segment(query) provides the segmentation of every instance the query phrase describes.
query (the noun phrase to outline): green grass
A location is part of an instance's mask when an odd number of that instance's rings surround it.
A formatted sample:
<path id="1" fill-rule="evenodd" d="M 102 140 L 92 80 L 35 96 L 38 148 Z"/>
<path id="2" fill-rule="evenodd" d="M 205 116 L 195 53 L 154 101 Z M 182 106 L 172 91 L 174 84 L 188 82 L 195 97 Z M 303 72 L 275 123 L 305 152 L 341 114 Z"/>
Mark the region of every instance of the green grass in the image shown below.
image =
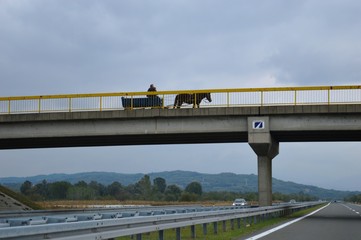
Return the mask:
<path id="1" fill-rule="evenodd" d="M 34 210 L 40 210 L 41 208 L 41 207 L 27 198 L 21 194 L 15 192 L 7 188 L 0 185 L 0 192 L 1 192 L 14 199 L 20 202 Z"/>
<path id="2" fill-rule="evenodd" d="M 318 209 L 325 205 L 319 205 L 311 208 L 296 212 L 288 216 L 284 217 L 270 218 L 266 220 L 262 221 L 257 220 L 257 223 L 254 223 L 254 218 L 249 218 L 241 221 L 241 228 L 238 228 L 236 219 L 234 222 L 234 230 L 231 229 L 231 221 L 226 221 L 226 231 L 223 231 L 223 226 L 222 222 L 218 222 L 218 233 L 214 234 L 213 222 L 207 225 L 207 235 L 203 235 L 203 229 L 202 225 L 195 225 L 196 233 L 196 237 L 194 238 L 191 237 L 191 232 L 190 227 L 185 227 L 181 228 L 181 240 L 220 240 L 218 239 L 226 240 L 236 240 L 240 238 L 261 230 L 290 220 L 294 218 L 298 218 Z M 159 232 L 152 232 L 150 233 L 142 234 L 142 240 L 159 240 Z M 169 229 L 164 231 L 164 239 L 176 239 L 176 233 L 175 229 Z M 123 237 L 115 238 L 118 240 L 125 240 L 136 239 L 136 237 L 127 236 Z"/>

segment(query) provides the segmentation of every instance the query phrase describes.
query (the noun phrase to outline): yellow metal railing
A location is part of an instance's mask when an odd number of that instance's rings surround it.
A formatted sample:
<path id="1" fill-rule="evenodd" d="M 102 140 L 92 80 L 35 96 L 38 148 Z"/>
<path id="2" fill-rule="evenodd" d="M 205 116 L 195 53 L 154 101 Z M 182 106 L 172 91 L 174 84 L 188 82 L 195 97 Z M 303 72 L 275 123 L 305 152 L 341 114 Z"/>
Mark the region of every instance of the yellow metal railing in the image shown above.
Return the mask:
<path id="1" fill-rule="evenodd" d="M 82 94 L 53 95 L 35 96 L 0 97 L 0 114 L 38 113 L 53 112 L 68 112 L 91 111 L 123 110 L 122 97 L 135 100 L 138 98 L 146 98 L 147 95 L 157 95 L 162 99 L 162 103 L 157 107 L 162 108 L 173 108 L 174 101 L 177 94 L 181 94 L 186 93 L 191 94 L 211 92 L 212 102 L 202 101 L 201 107 L 267 106 L 282 105 L 300 105 L 323 104 L 346 104 L 357 103 L 361 104 L 361 85 L 353 85 L 351 86 L 327 86 L 293 87 L 259 88 L 223 89 L 195 90 L 168 91 L 148 92 L 128 92 L 106 93 Z M 131 101 L 131 105 L 126 109 L 145 108 L 133 106 L 134 101 Z M 188 105 L 184 104 L 181 108 L 192 107 L 194 105 Z"/>

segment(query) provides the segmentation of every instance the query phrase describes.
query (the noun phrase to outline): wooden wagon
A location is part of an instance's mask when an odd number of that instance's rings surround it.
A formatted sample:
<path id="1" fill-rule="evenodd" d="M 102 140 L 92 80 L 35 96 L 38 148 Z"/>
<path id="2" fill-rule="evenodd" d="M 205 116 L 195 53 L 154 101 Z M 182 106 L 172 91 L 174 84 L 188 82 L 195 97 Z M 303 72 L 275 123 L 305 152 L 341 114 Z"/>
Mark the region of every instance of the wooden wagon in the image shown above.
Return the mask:
<path id="1" fill-rule="evenodd" d="M 129 98 L 123 97 L 121 98 L 123 107 L 126 109 L 135 108 L 142 108 L 151 107 L 158 108 L 163 106 L 163 101 L 160 97 L 156 96 L 151 96 L 153 97 L 137 98 Z"/>

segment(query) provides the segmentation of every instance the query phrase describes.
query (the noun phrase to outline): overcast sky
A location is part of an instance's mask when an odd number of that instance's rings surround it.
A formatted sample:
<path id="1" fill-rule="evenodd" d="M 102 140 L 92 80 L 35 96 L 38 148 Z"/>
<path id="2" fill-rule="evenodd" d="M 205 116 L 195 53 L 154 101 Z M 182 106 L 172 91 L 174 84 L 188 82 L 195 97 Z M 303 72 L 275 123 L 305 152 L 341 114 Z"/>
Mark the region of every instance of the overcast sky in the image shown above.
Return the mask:
<path id="1" fill-rule="evenodd" d="M 0 96 L 38 95 L 136 91 L 146 91 L 150 83 L 154 83 L 158 90 L 208 89 L 226 88 L 331 85 L 351 85 L 360 84 L 361 74 L 361 0 L 299 0 L 295 1 L 285 0 L 244 1 L 240 0 L 215 1 L 209 0 L 121 0 L 0 0 Z M 0 177 L 29 176 L 54 173 L 72 173 L 90 171 L 108 171 L 126 173 L 145 173 L 176 170 L 187 170 L 209 173 L 229 172 L 247 174 L 257 174 L 256 156 L 246 143 L 232 144 L 217 144 L 137 146 L 14 150 L 0 150 Z M 273 161 L 273 177 L 283 180 L 341 190 L 361 190 L 361 142 L 345 143 L 280 143 L 280 153 Z"/>

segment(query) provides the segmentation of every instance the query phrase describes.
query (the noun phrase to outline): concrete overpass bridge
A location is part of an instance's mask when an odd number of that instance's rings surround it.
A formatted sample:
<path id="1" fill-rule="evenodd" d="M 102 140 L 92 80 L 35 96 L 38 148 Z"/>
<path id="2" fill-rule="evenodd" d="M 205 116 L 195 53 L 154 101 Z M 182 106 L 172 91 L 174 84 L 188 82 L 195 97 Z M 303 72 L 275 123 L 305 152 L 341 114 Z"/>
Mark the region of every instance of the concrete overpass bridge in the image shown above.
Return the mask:
<path id="1" fill-rule="evenodd" d="M 45 148 L 54 147 L 104 146 L 121 145 L 170 144 L 247 142 L 258 156 L 259 200 L 261 206 L 272 205 L 272 159 L 279 154 L 279 142 L 338 141 L 361 141 L 361 86 L 331 86 L 329 87 L 269 88 L 255 89 L 235 89 L 184 91 L 168 91 L 153 93 L 161 97 L 163 104 L 155 108 L 131 106 L 127 111 L 119 104 L 121 96 L 133 99 L 146 96 L 148 92 L 98 94 L 15 97 L 0 98 L 0 145 L 0 149 Z M 202 103 L 200 108 L 185 106 L 179 109 L 168 108 L 177 94 L 186 93 L 194 94 L 204 92 L 211 92 L 212 102 Z"/>

